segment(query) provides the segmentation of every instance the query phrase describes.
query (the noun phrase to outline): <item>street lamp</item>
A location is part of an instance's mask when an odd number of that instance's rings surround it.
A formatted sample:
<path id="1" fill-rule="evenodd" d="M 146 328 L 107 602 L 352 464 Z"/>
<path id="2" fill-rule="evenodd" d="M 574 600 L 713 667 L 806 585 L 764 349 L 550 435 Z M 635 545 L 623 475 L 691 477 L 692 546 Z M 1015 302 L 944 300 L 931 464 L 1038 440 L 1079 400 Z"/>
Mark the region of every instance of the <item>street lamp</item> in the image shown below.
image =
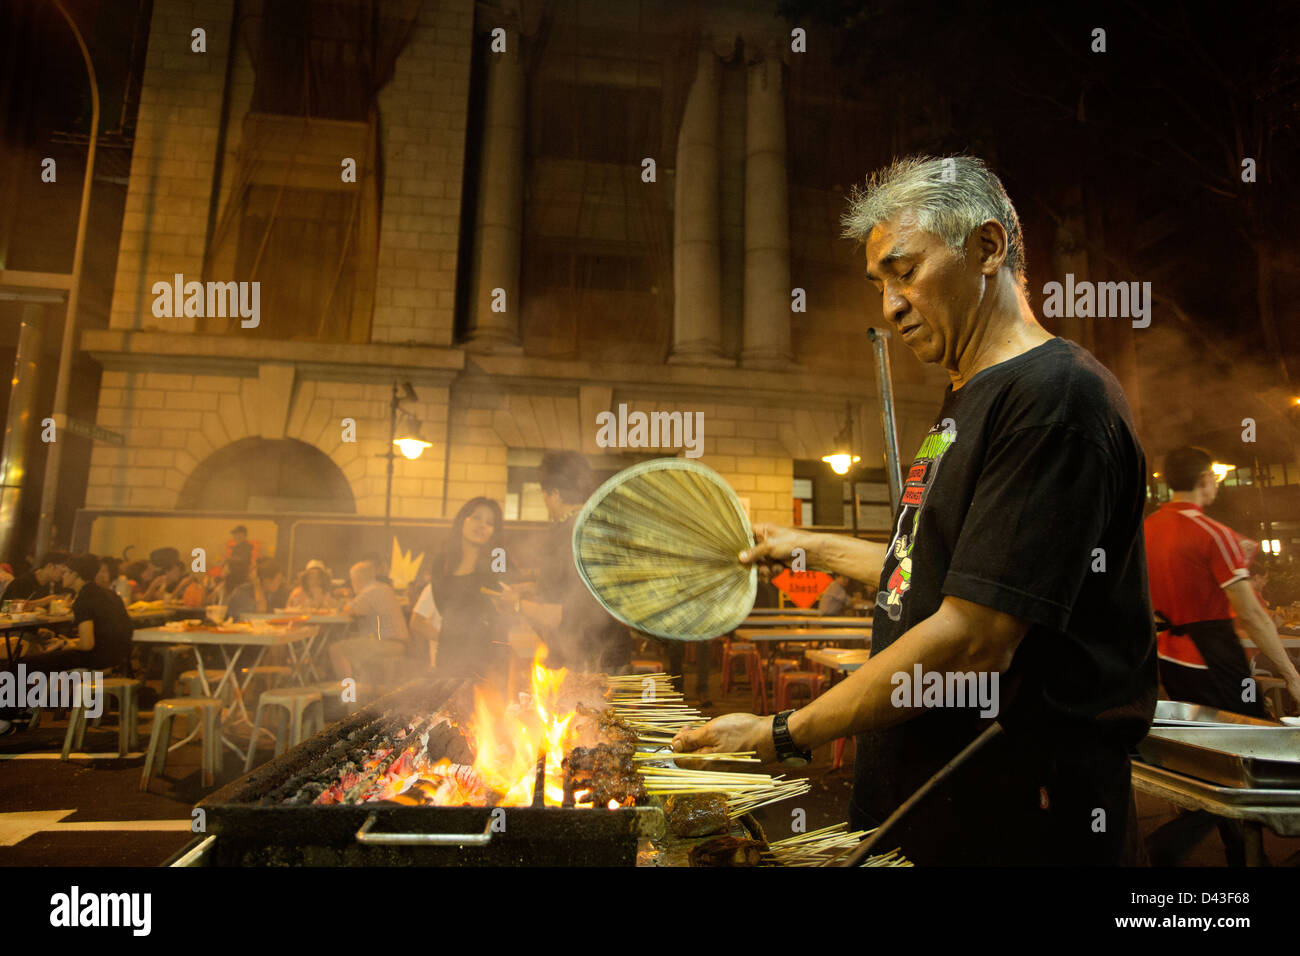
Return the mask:
<path id="1" fill-rule="evenodd" d="M 395 383 L 392 388 L 392 397 L 390 403 L 390 442 L 384 456 L 387 460 L 386 472 L 387 476 L 385 507 L 385 532 L 391 544 L 391 502 L 395 460 L 399 453 L 408 460 L 416 460 L 431 443 L 423 440 L 420 434 L 420 420 L 400 407 L 404 402 L 419 400 L 410 382 L 404 382 L 400 387 Z M 407 429 L 401 437 L 396 433 L 399 413 L 408 421 Z"/>
<path id="2" fill-rule="evenodd" d="M 855 474 L 855 467 L 861 460 L 860 456 L 852 454 L 852 431 L 853 419 L 851 402 L 846 402 L 846 423 L 836 439 L 834 452 L 822 457 L 822 461 L 828 464 L 836 475 L 845 477 L 850 486 L 853 531 L 856 538 L 859 529 L 858 516 L 858 505 Z"/>

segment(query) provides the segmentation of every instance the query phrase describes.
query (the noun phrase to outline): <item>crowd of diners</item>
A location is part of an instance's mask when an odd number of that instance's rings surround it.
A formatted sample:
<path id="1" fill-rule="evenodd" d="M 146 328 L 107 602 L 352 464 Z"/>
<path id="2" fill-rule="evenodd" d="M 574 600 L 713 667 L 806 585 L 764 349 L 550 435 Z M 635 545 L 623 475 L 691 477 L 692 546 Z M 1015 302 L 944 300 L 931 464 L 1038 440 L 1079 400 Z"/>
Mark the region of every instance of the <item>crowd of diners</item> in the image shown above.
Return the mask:
<path id="1" fill-rule="evenodd" d="M 55 616 L 71 614 L 72 622 L 54 620 L 24 633 L 20 650 L 0 667 L 23 662 L 29 672 L 88 668 L 136 677 L 144 661 L 132 661 L 133 623 L 127 609 L 143 601 L 195 612 L 237 621 L 258 613 L 335 615 L 352 619 L 350 638 L 400 643 L 406 672 L 438 668 L 440 674 L 492 681 L 508 681 L 513 657 L 508 636 L 513 622 L 527 623 L 548 644 L 550 666 L 590 667 L 612 673 L 629 671 L 634 643 L 629 630 L 611 617 L 582 585 L 571 557 L 572 524 L 596 482 L 584 457 L 574 451 L 547 454 L 539 469 L 544 502 L 552 522 L 528 568 L 498 558 L 505 552 L 501 503 L 483 496 L 466 502 L 456 513 L 442 547 L 429 556 L 410 585 L 398 593 L 379 554 L 362 554 L 340 581 L 323 561 L 311 559 L 291 581 L 278 560 L 265 554 L 243 525 L 232 528 L 223 558 L 206 570 L 195 570 L 174 546 L 155 549 L 147 560 L 125 561 L 114 557 L 51 551 L 32 561 L 0 566 L 0 601 Z"/>

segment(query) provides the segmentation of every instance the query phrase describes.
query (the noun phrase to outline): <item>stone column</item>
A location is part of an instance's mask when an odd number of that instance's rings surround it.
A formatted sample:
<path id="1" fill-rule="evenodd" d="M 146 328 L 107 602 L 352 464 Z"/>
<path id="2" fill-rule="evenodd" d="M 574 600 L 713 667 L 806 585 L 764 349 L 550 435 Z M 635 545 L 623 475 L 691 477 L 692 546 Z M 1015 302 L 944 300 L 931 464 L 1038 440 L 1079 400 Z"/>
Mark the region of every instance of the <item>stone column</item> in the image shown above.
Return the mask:
<path id="1" fill-rule="evenodd" d="M 0 460 L 0 554 L 8 555 L 18 553 L 22 520 L 21 500 L 25 486 L 37 492 L 29 478 L 26 456 L 33 428 L 39 428 L 39 420 L 35 406 L 42 349 L 42 318 L 46 308 L 37 302 L 24 302 L 3 438 L 3 456 Z"/>
<path id="2" fill-rule="evenodd" d="M 721 267 L 719 191 L 719 82 L 718 59 L 710 39 L 701 39 L 695 78 L 688 95 L 677 142 L 674 223 L 674 304 L 673 347 L 669 363 L 701 365 L 732 365 L 721 353 Z"/>
<path id="3" fill-rule="evenodd" d="M 786 162 L 786 136 L 782 63 L 775 46 L 747 54 L 749 58 L 746 125 L 744 311 L 743 366 L 762 369 L 785 368 L 792 362 L 790 325 L 791 319 L 788 192 Z"/>
<path id="4" fill-rule="evenodd" d="M 490 45 L 486 57 L 485 111 L 478 187 L 471 281 L 471 327 L 467 344 L 474 351 L 507 351 L 519 349 L 520 273 L 524 181 L 525 83 L 521 46 L 523 40 L 518 24 L 488 16 L 479 22 L 478 42 Z M 506 51 L 491 52 L 491 31 L 499 26 L 506 31 Z M 505 312 L 493 311 L 494 289 L 504 290 Z"/>

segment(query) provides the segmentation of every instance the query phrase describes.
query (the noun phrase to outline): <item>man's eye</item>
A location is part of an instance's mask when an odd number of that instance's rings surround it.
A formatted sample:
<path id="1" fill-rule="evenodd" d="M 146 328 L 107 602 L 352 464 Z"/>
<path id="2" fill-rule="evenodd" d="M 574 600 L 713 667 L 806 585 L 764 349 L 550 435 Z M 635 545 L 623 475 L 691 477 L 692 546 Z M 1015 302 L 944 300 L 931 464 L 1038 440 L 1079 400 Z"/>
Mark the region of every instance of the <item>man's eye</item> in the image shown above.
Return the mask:
<path id="1" fill-rule="evenodd" d="M 902 280 L 906 281 L 910 281 L 914 275 L 916 271 L 916 267 L 914 265 L 908 272 L 901 276 Z"/>

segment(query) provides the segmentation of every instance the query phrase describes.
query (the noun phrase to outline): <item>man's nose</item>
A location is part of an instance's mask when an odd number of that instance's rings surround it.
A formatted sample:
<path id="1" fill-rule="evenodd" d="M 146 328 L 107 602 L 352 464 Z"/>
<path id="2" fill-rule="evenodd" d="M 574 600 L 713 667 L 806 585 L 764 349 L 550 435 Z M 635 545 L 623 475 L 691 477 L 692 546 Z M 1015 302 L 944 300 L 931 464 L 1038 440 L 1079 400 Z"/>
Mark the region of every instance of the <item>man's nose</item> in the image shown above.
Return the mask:
<path id="1" fill-rule="evenodd" d="M 902 320 L 910 309 L 910 303 L 895 289 L 887 284 L 882 297 L 882 310 L 885 319 L 897 326 L 901 324 Z"/>

